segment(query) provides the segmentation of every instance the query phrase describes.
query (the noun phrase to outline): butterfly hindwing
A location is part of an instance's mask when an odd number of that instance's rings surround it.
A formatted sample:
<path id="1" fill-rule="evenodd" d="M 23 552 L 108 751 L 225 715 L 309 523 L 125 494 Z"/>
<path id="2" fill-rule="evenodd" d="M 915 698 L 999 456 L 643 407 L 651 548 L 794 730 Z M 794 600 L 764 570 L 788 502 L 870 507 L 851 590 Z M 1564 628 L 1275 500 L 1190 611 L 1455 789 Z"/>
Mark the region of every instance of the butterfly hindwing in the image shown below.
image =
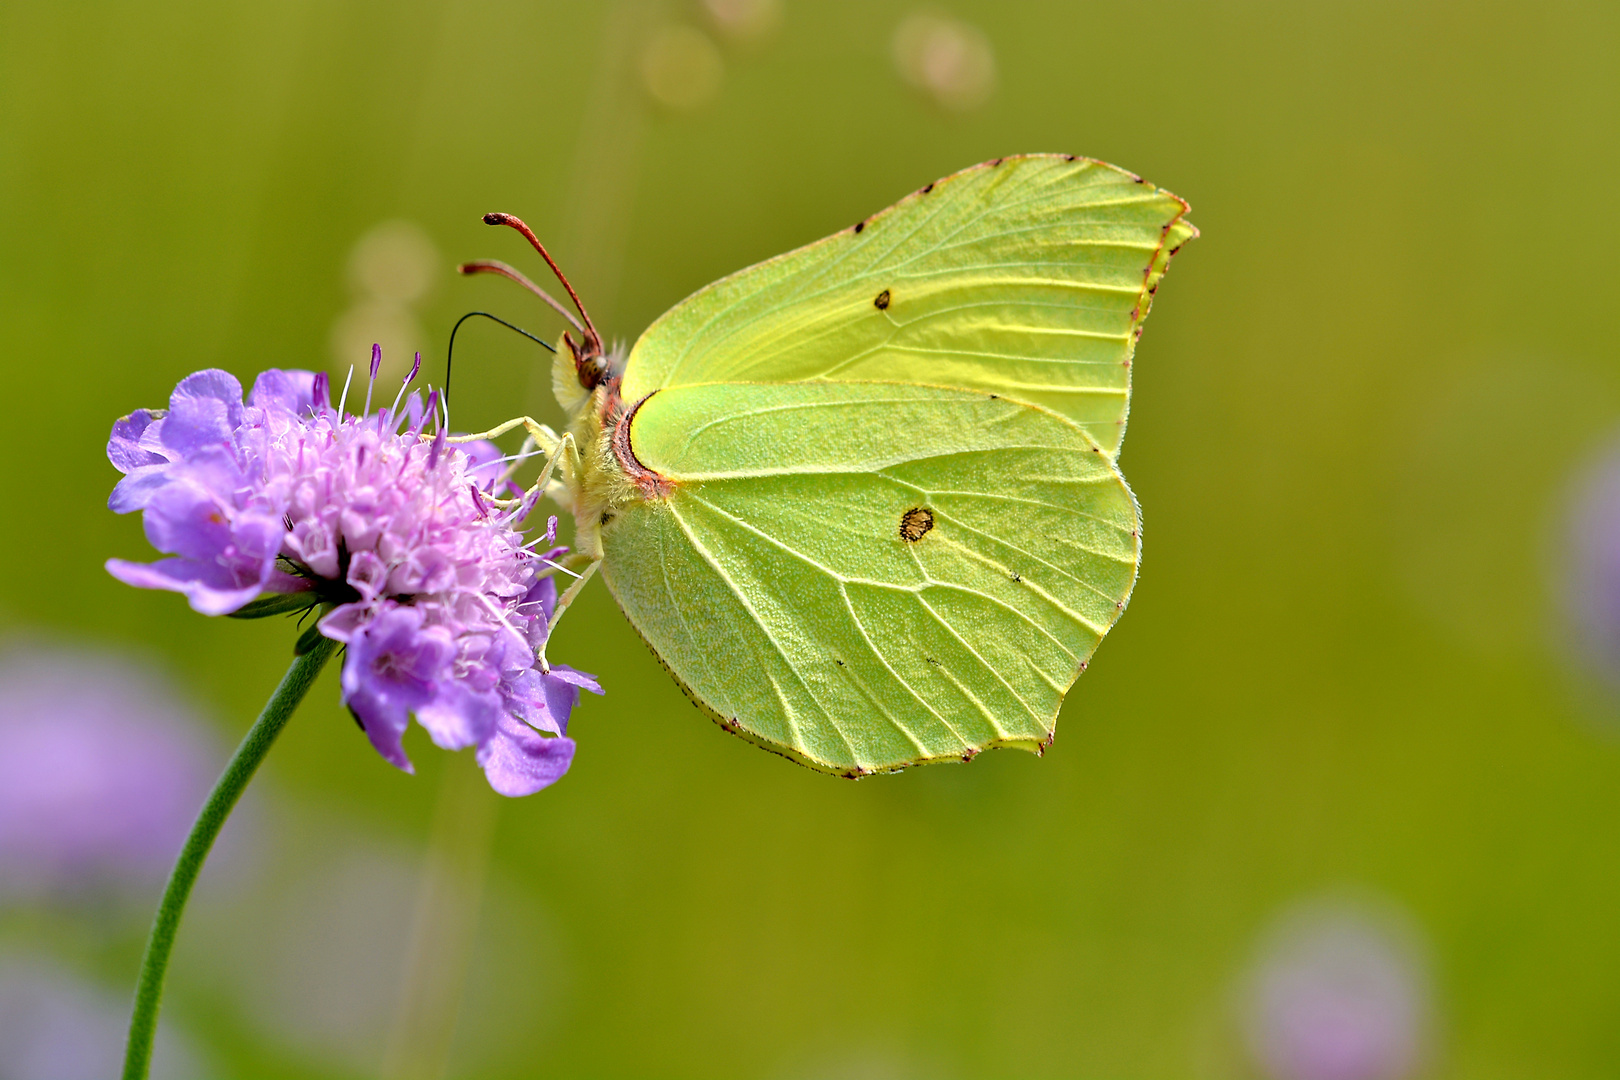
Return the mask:
<path id="1" fill-rule="evenodd" d="M 732 275 L 696 293 L 652 325 L 633 348 L 623 378 L 623 398 L 631 403 L 656 389 L 716 382 L 895 381 L 978 389 L 1042 406 L 1079 423 L 1110 456 L 1117 453 L 1128 411 L 1131 361 L 1136 338 L 1171 254 L 1197 231 L 1184 220 L 1186 202 L 1114 166 L 1058 154 L 1003 158 L 947 177 L 831 237 Z"/>
<path id="2" fill-rule="evenodd" d="M 813 382 L 681 385 L 655 393 L 637 409 L 629 434 L 634 457 L 669 483 L 661 498 L 630 502 L 602 527 L 603 575 L 630 620 L 692 697 L 727 728 L 821 770 L 854 774 L 965 756 L 998 744 L 1034 747 L 1049 739 L 1064 694 L 1126 602 L 1136 574 L 1140 534 L 1135 502 L 1108 454 L 1079 426 L 1054 413 L 987 393 L 898 383 Z"/>

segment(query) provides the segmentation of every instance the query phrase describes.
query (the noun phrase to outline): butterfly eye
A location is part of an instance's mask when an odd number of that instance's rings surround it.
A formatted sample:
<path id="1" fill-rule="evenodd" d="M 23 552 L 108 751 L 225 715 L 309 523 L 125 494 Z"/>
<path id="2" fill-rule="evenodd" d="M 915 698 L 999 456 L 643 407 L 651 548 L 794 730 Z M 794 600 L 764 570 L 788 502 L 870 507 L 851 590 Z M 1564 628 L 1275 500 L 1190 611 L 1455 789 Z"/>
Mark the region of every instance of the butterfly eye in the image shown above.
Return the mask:
<path id="1" fill-rule="evenodd" d="M 578 375 L 581 386 L 587 390 L 594 390 L 603 380 L 606 374 L 606 364 L 600 356 L 578 365 Z"/>
<path id="2" fill-rule="evenodd" d="M 586 391 L 592 391 L 605 380 L 609 372 L 609 365 L 603 354 L 600 340 L 592 331 L 586 330 L 582 344 L 576 345 L 566 331 L 562 338 L 572 354 L 579 383 Z"/>

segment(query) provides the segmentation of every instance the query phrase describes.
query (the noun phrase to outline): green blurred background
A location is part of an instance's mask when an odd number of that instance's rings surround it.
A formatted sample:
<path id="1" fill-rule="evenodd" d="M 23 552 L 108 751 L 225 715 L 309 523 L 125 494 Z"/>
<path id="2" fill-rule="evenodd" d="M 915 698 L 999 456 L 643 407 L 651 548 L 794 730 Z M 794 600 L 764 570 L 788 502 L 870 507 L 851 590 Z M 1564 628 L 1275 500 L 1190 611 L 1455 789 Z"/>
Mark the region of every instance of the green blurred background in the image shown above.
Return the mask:
<path id="1" fill-rule="evenodd" d="M 285 623 L 205 620 L 176 597 L 120 587 L 100 567 L 107 556 L 148 558 L 138 521 L 107 512 L 109 423 L 198 368 L 347 367 L 350 339 L 421 348 L 436 382 L 451 322 L 481 307 L 553 336 L 557 320 L 507 282 L 455 278 L 455 261 L 494 256 L 543 270 L 485 211 L 518 212 L 548 241 L 607 335 L 630 340 L 667 306 L 719 275 L 836 230 L 955 168 L 1013 152 L 1062 150 L 1114 161 L 1189 199 L 1203 235 L 1174 264 L 1138 352 L 1133 420 L 1121 463 L 1145 507 L 1146 563 L 1131 609 L 1066 703 L 1054 749 L 849 783 L 814 774 L 725 735 L 686 702 L 597 586 L 564 622 L 552 654 L 598 674 L 608 693 L 580 706 L 574 771 L 551 791 L 510 803 L 480 789 L 469 760 L 411 741 L 417 776 L 398 774 L 355 731 L 327 674 L 260 777 L 233 872 L 207 882 L 183 934 L 165 1017 L 215 1076 L 1234 1077 L 1262 1075 L 1243 1038 L 1242 989 L 1269 925 L 1312 897 L 1361 896 L 1408 926 L 1431 998 L 1419 1076 L 1596 1077 L 1620 1074 L 1620 747 L 1614 704 L 1572 665 L 1556 599 L 1570 480 L 1620 423 L 1620 361 L 1615 348 L 1620 16 L 1613 4 L 1281 3 L 1169 0 L 1154 5 L 947 3 L 925 25 L 909 3 L 294 2 L 252 5 L 172 2 L 0 6 L 0 309 L 13 463 L 2 474 L 0 621 L 9 639 L 94 645 L 160 671 L 232 742 L 276 682 L 294 635 Z M 0 946 L 45 950 L 120 996 L 131 986 L 151 897 L 128 909 L 35 910 L 0 914 Z M 556 418 L 539 350 L 487 323 L 458 338 L 456 424 L 479 428 L 525 411 Z M 958 50 L 931 68 L 906 51 L 944 25 Z"/>

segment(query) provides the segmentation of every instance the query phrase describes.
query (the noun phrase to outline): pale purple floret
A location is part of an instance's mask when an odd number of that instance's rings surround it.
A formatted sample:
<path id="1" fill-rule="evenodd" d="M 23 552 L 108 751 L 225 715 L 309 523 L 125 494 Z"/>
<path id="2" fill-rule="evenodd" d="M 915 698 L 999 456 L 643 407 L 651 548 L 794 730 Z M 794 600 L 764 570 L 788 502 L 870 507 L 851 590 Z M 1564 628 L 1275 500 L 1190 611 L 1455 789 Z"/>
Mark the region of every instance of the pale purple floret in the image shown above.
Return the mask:
<path id="1" fill-rule="evenodd" d="M 544 673 L 536 663 L 557 595 L 547 566 L 567 549 L 536 555 L 518 528 L 533 502 L 502 510 L 491 501 L 510 492 L 499 450 L 490 443 L 448 444 L 441 428 L 431 440 L 422 434 L 439 416 L 437 393 L 424 404 L 418 393 L 369 415 L 341 415 L 332 407 L 325 375 L 273 370 L 260 375 L 244 405 L 240 384 L 227 372 L 212 370 L 190 375 L 175 389 L 168 412 L 138 411 L 114 424 L 108 456 L 125 475 L 109 501 L 115 512 L 143 511 L 146 536 L 167 558 L 148 565 L 110 559 L 107 569 L 126 584 L 179 591 L 203 614 L 229 614 L 264 593 L 306 593 L 324 608 L 319 632 L 347 645 L 342 674 L 343 699 L 384 758 L 410 772 L 401 740 L 411 714 L 441 748 L 474 747 L 494 789 L 507 795 L 529 794 L 555 781 L 567 768 L 575 748 L 565 729 L 581 688 L 602 693 L 594 678 L 559 665 Z"/>

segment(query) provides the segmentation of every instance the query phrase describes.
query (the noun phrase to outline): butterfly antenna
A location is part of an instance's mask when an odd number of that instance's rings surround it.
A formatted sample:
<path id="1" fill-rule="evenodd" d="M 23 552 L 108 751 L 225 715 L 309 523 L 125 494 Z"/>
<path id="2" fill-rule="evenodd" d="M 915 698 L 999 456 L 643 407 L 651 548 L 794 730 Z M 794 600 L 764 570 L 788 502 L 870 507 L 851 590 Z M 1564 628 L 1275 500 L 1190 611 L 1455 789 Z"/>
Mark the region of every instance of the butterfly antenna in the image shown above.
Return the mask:
<path id="1" fill-rule="evenodd" d="M 476 316 L 487 318 L 508 328 L 533 341 L 549 351 L 555 353 L 555 348 L 535 335 L 490 313 L 479 311 L 473 311 L 464 315 L 455 323 L 449 336 L 446 360 L 446 372 L 444 382 L 444 399 L 447 405 L 450 387 L 454 344 L 456 333 L 467 320 Z"/>
<path id="2" fill-rule="evenodd" d="M 544 259 L 569 295 L 584 324 L 579 330 L 583 339 L 577 346 L 565 331 L 563 337 L 573 356 L 579 381 L 586 390 L 593 390 L 606 378 L 608 369 L 601 338 L 571 284 L 535 234 L 522 220 L 513 215 L 501 213 L 489 213 L 484 216 L 484 223 L 492 225 L 505 225 L 519 231 Z"/>
<path id="3" fill-rule="evenodd" d="M 569 322 L 578 331 L 583 334 L 584 327 L 574 313 L 512 266 L 498 260 L 477 260 L 461 264 L 457 268 L 459 273 L 469 276 L 480 273 L 493 273 L 504 277 L 517 283 L 535 294 Z"/>

